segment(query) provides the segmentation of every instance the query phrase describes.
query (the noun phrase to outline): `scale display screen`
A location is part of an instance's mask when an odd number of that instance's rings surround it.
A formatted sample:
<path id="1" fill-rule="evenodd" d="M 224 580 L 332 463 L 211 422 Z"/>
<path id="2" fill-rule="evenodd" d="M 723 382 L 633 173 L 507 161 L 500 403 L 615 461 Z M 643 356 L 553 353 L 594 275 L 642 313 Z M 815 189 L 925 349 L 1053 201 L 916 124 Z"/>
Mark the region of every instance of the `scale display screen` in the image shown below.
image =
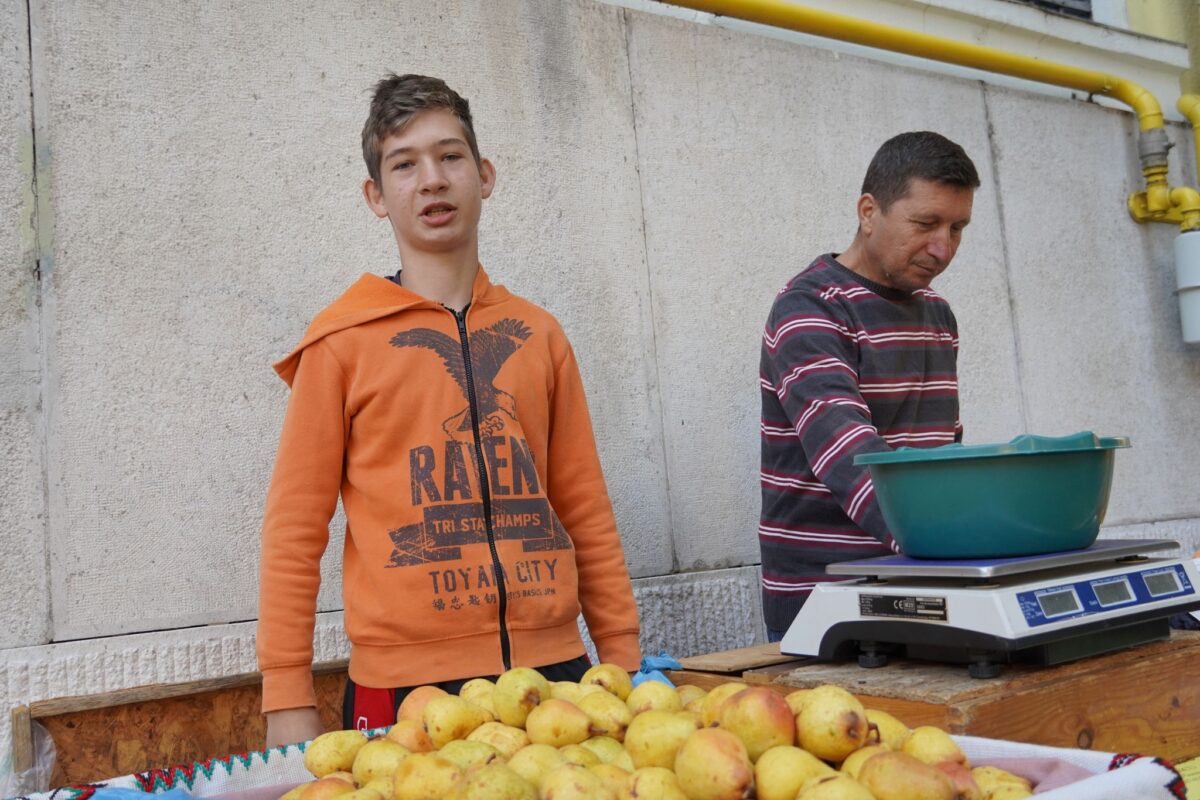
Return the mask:
<path id="1" fill-rule="evenodd" d="M 1045 617 L 1054 617 L 1078 611 L 1081 609 L 1080 605 L 1073 589 L 1067 589 L 1037 595 L 1037 600 Z"/>
<path id="2" fill-rule="evenodd" d="M 1181 588 L 1176 575 L 1174 571 L 1165 572 L 1151 573 L 1144 575 L 1144 578 L 1148 592 L 1152 597 L 1156 597 L 1179 592 Z"/>
<path id="3" fill-rule="evenodd" d="M 1106 607 L 1132 601 L 1134 597 L 1127 580 L 1123 578 L 1119 580 L 1092 584 L 1097 600 L 1101 606 Z"/>

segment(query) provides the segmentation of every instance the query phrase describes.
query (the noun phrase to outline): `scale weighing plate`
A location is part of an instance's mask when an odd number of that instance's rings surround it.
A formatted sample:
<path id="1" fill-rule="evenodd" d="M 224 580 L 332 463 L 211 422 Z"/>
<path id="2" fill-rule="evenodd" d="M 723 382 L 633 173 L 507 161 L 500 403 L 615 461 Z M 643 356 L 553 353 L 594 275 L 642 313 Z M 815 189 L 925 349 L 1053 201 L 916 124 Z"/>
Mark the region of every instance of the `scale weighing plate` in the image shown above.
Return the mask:
<path id="1" fill-rule="evenodd" d="M 835 660 L 856 657 L 863 667 L 883 666 L 891 655 L 968 664 L 972 677 L 994 677 L 1004 663 L 1054 664 L 1168 638 L 1170 615 L 1200 607 L 1200 573 L 1191 557 L 1149 558 L 1145 554 L 1180 549 L 1174 540 L 1102 540 L 1083 550 L 1014 558 L 957 560 L 916 559 L 897 555 L 829 565 L 828 573 L 858 578 L 818 584 L 781 641 L 781 653 Z"/>

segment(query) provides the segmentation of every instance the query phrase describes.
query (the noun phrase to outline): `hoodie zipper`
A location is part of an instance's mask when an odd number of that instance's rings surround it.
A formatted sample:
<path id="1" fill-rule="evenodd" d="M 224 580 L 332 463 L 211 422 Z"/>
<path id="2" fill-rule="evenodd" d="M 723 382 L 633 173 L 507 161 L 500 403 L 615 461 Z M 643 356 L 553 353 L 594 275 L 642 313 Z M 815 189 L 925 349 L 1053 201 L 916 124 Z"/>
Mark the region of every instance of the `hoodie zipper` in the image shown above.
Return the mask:
<path id="1" fill-rule="evenodd" d="M 505 671 L 511 669 L 511 646 L 506 623 L 507 595 L 503 572 L 493 530 L 490 488 L 482 447 L 477 400 L 474 384 L 466 323 L 469 304 L 460 311 L 446 308 L 454 315 L 457 325 L 463 356 L 476 459 L 478 467 L 483 514 L 487 538 L 492 558 L 499 600 L 499 633 L 503 667 Z"/>

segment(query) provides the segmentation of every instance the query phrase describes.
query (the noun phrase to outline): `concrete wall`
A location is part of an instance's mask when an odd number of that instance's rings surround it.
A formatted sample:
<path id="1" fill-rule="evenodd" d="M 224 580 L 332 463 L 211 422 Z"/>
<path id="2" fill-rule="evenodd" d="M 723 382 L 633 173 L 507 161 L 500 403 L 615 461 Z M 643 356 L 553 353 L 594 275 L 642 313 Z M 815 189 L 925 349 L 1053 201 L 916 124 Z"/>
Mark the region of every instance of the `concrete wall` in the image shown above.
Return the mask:
<path id="1" fill-rule="evenodd" d="M 1172 290 L 1171 226 L 1137 226 L 1125 213 L 1125 194 L 1141 185 L 1129 113 L 583 0 L 416 3 L 265 4 L 35 1 L 0 17 L 1 208 L 18 224 L 0 232 L 0 340 L 11 357 L 0 363 L 0 521 L 8 540 L 0 567 L 0 700 L 5 709 L 34 699 L 252 670 L 259 522 L 286 393 L 268 365 L 292 346 L 313 314 L 361 273 L 396 269 L 391 232 L 362 206 L 357 141 L 370 85 L 387 69 L 441 74 L 473 101 L 482 150 L 498 165 L 499 186 L 483 212 L 482 259 L 496 278 L 558 314 L 580 354 L 602 453 L 644 619 L 644 647 L 685 655 L 760 641 L 757 587 L 757 340 L 774 292 L 817 253 L 845 248 L 853 234 L 853 205 L 867 160 L 884 137 L 904 129 L 936 128 L 963 143 L 985 177 L 963 248 L 939 286 L 955 306 L 962 332 L 961 380 L 968 442 L 1089 429 L 1133 437 L 1134 449 L 1120 453 L 1106 535 L 1175 536 L 1200 545 L 1200 486 L 1189 476 L 1200 433 L 1189 421 L 1200 389 L 1200 354 L 1181 345 Z M 343 656 L 336 524 L 319 605 L 318 659 Z M 1175 127 L 1174 184 L 1194 176 L 1187 136 Z"/>

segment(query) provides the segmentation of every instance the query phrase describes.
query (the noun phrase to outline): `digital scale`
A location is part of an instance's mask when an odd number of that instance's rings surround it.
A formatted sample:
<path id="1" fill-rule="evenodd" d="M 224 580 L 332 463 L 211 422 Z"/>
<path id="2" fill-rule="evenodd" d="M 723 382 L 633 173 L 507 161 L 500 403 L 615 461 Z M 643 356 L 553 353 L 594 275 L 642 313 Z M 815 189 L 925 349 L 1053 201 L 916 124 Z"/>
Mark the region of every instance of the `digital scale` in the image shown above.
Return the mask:
<path id="1" fill-rule="evenodd" d="M 1086 549 L 1014 558 L 955 560 L 929 560 L 896 555 L 828 565 L 827 573 L 856 577 L 850 580 L 818 584 L 781 641 L 781 653 L 832 660 L 856 658 L 862 667 L 883 667 L 889 655 L 964 664 L 973 678 L 995 677 L 1006 662 L 1051 665 L 1169 638 L 1168 618 L 1173 614 L 1200 608 L 1200 574 L 1192 557 L 1152 558 L 1145 554 L 1179 549 L 1175 540 L 1099 540 Z"/>

